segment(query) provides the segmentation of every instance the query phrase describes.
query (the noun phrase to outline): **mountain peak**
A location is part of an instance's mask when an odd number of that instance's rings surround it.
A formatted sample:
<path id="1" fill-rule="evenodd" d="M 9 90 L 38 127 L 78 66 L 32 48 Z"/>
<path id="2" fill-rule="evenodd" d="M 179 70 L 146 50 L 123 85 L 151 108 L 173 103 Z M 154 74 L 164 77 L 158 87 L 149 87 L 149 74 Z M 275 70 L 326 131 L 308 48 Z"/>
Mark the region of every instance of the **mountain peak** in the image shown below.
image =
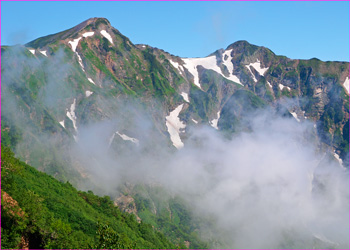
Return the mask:
<path id="1" fill-rule="evenodd" d="M 226 49 L 226 50 L 231 49 L 242 49 L 251 47 L 255 47 L 257 48 L 258 46 L 250 44 L 250 43 L 245 40 L 239 40 L 241 41 L 237 41 L 229 45 Z"/>
<path id="2" fill-rule="evenodd" d="M 86 20 L 70 29 L 51 35 L 39 38 L 26 44 L 27 47 L 37 48 L 46 46 L 48 44 L 56 42 L 58 40 L 64 40 L 68 38 L 74 38 L 78 36 L 82 31 L 89 32 L 87 31 L 108 30 L 113 29 L 119 33 L 119 31 L 112 27 L 108 19 L 99 17 L 94 17 Z"/>
<path id="3" fill-rule="evenodd" d="M 108 19 L 99 17 L 95 17 L 87 20 L 76 26 L 76 27 L 80 27 L 83 28 L 91 26 L 96 29 L 97 29 L 102 25 L 106 27 L 112 27 Z"/>

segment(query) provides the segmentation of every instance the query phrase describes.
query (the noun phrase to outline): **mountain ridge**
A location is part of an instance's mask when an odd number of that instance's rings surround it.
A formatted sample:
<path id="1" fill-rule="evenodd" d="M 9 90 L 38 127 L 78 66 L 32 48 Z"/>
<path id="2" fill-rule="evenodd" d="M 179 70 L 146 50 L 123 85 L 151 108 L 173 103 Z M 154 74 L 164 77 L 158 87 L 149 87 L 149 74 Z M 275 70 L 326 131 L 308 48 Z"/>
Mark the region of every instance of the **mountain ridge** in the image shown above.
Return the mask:
<path id="1" fill-rule="evenodd" d="M 119 197 L 123 197 L 123 208 L 134 213 L 143 220 L 157 227 L 176 228 L 170 234 L 183 240 L 193 231 L 199 230 L 199 224 L 184 222 L 190 215 L 178 202 L 169 203 L 156 196 L 163 192 L 145 169 L 158 167 L 172 157 L 180 157 L 189 150 L 195 151 L 208 146 L 202 136 L 212 135 L 229 140 L 244 135 L 251 135 L 260 113 L 268 114 L 262 121 L 263 125 L 270 124 L 269 119 L 281 119 L 294 128 L 307 128 L 308 133 L 305 139 L 313 145 L 320 154 L 338 168 L 348 168 L 349 142 L 349 62 L 324 62 L 317 59 L 305 60 L 295 60 L 276 55 L 267 48 L 250 44 L 246 41 L 238 41 L 205 57 L 191 58 L 181 58 L 158 48 L 143 44 L 135 45 L 103 18 L 91 18 L 65 31 L 33 40 L 24 46 L 2 47 L 2 91 L 1 138 L 3 143 L 11 148 L 20 159 L 64 182 L 68 181 L 81 190 L 91 190 L 102 195 L 108 194 L 117 203 Z M 203 163 L 209 172 L 216 169 L 218 163 L 209 161 Z M 140 172 L 142 177 L 137 178 L 131 175 Z M 177 181 L 191 177 L 191 172 Z M 143 185 L 135 185 L 138 180 Z M 181 159 L 186 167 L 187 162 Z"/>

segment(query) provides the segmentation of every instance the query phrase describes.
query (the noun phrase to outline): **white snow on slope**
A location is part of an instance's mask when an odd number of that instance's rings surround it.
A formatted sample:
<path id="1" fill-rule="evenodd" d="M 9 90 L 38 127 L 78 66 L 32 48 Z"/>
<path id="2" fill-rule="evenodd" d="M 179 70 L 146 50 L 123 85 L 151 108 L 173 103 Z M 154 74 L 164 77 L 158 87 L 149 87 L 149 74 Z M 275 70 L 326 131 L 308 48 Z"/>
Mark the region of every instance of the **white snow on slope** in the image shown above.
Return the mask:
<path id="1" fill-rule="evenodd" d="M 76 49 L 80 40 L 82 37 L 79 37 L 79 38 L 72 40 L 74 41 L 70 41 L 68 42 L 72 47 L 72 51 L 75 52 L 76 52 Z"/>
<path id="2" fill-rule="evenodd" d="M 297 114 L 294 112 L 290 112 L 295 119 L 299 122 L 300 122 L 300 119 L 298 119 Z"/>
<path id="3" fill-rule="evenodd" d="M 185 128 L 186 126 L 179 118 L 178 116 L 182 109 L 184 104 L 182 104 L 177 107 L 171 112 L 170 112 L 169 116 L 166 116 L 166 125 L 168 129 L 169 135 L 170 133 L 170 138 L 174 146 L 178 149 L 182 148 L 184 146 L 183 141 L 182 143 L 179 133 L 180 135 L 181 130 Z"/>
<path id="4" fill-rule="evenodd" d="M 260 61 L 258 59 L 257 62 L 253 63 L 248 64 L 250 65 L 246 65 L 247 67 L 252 66 L 262 77 L 269 68 L 268 67 L 266 68 L 262 68 L 261 65 Z"/>
<path id="5" fill-rule="evenodd" d="M 281 90 L 285 87 L 290 91 L 291 90 L 290 87 L 282 85 L 283 84 L 279 84 L 280 91 Z"/>
<path id="6" fill-rule="evenodd" d="M 83 71 L 85 72 L 84 66 L 82 62 L 82 60 L 80 56 L 77 52 L 75 52 L 78 58 L 78 61 Z"/>
<path id="7" fill-rule="evenodd" d="M 189 103 L 190 102 L 189 99 L 188 94 L 184 92 L 182 92 L 181 95 L 185 101 Z"/>
<path id="8" fill-rule="evenodd" d="M 87 91 L 85 92 L 86 96 L 87 97 L 88 97 L 92 94 L 94 93 L 91 91 Z"/>
<path id="9" fill-rule="evenodd" d="M 45 50 L 46 51 L 41 51 L 39 50 L 40 53 L 47 57 L 47 51 Z"/>
<path id="10" fill-rule="evenodd" d="M 76 130 L 74 131 L 77 131 L 77 127 L 76 122 L 77 118 L 75 114 L 76 100 L 75 98 L 70 108 L 71 109 L 66 111 L 68 112 L 66 114 L 68 118 L 72 121 L 74 129 Z"/>
<path id="11" fill-rule="evenodd" d="M 270 82 L 267 81 L 267 83 L 272 90 L 273 88 L 273 87 Z"/>
<path id="12" fill-rule="evenodd" d="M 64 121 L 63 119 L 62 121 L 58 122 L 62 125 L 61 126 L 65 128 Z"/>
<path id="13" fill-rule="evenodd" d="M 243 86 L 243 84 L 242 84 L 237 76 L 233 75 L 233 66 L 232 61 L 231 63 L 232 58 L 231 54 L 233 49 L 229 50 L 228 50 L 223 53 L 223 66 L 224 64 L 227 68 L 230 74 L 229 77 L 224 77 L 230 80 L 238 83 Z M 227 57 L 225 61 L 225 59 L 226 55 Z"/>
<path id="14" fill-rule="evenodd" d="M 343 166 L 343 162 L 339 155 L 337 153 L 333 152 L 333 155 L 337 161 L 338 161 L 340 166 L 344 169 L 346 170 L 347 169 Z"/>
<path id="15" fill-rule="evenodd" d="M 35 55 L 35 49 L 27 49 L 34 55 Z"/>
<path id="16" fill-rule="evenodd" d="M 84 36 L 85 38 L 91 36 L 95 35 L 94 34 L 94 32 L 87 32 L 83 34 L 83 38 Z"/>
<path id="17" fill-rule="evenodd" d="M 184 71 L 183 66 L 178 63 L 171 60 L 168 61 L 174 66 L 172 67 L 175 67 L 178 71 L 182 76 L 182 71 Z"/>
<path id="18" fill-rule="evenodd" d="M 218 65 L 217 64 L 216 56 L 208 56 L 210 57 L 200 58 L 183 58 L 181 59 L 185 62 L 184 67 L 193 75 L 194 79 L 194 84 L 200 88 L 201 89 L 202 89 L 200 84 L 199 81 L 199 77 L 198 73 L 197 66 L 201 66 L 206 69 L 213 70 L 227 79 L 234 81 L 242 85 L 239 80 L 236 76 L 232 75 L 232 72 L 230 72 L 230 77 L 226 77 L 222 72 Z"/>
<path id="19" fill-rule="evenodd" d="M 139 140 L 135 138 L 130 137 L 124 134 L 119 133 L 119 131 L 117 131 L 116 134 L 120 136 L 124 141 L 130 141 L 138 145 L 139 144 Z"/>
<path id="20" fill-rule="evenodd" d="M 257 78 L 256 80 L 255 76 L 251 70 L 250 67 L 251 65 L 262 77 L 264 74 L 268 69 L 269 68 L 261 68 L 261 65 L 259 60 L 256 61 L 258 62 L 252 63 L 248 64 L 250 65 L 245 65 L 248 69 L 253 77 L 254 82 L 257 82 Z"/>
<path id="21" fill-rule="evenodd" d="M 112 38 L 108 32 L 104 30 L 101 30 L 100 32 L 105 38 L 109 40 L 110 43 L 114 44 Z"/>
<path id="22" fill-rule="evenodd" d="M 343 84 L 345 88 L 346 89 L 348 94 L 349 94 L 349 77 L 346 77 L 346 79 Z"/>
<path id="23" fill-rule="evenodd" d="M 194 119 L 191 120 L 196 124 L 199 124 L 197 123 L 199 122 Z"/>
<path id="24" fill-rule="evenodd" d="M 92 79 L 90 78 L 88 78 L 88 81 L 94 84 L 95 85 L 96 85 Z"/>
<path id="25" fill-rule="evenodd" d="M 209 122 L 211 126 L 217 130 L 218 130 L 218 126 L 216 125 L 218 125 L 218 121 L 220 117 L 220 112 L 221 111 L 217 112 L 217 118 L 212 120 L 212 121 Z"/>
<path id="26" fill-rule="evenodd" d="M 257 82 L 257 80 L 255 76 L 251 70 L 249 66 L 250 65 L 246 65 L 246 66 L 250 72 L 253 78 L 254 82 Z"/>

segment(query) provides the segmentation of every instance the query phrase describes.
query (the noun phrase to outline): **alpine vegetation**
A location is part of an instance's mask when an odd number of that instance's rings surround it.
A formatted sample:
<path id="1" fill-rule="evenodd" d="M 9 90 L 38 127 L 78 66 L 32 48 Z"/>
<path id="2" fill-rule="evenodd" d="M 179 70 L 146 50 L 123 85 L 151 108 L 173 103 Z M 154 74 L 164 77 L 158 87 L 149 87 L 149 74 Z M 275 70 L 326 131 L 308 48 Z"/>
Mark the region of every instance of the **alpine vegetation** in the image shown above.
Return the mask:
<path id="1" fill-rule="evenodd" d="M 349 62 L 324 62 L 317 59 L 295 60 L 275 54 L 267 48 L 250 44 L 246 41 L 238 41 L 203 58 L 181 58 L 149 45 L 135 45 L 103 18 L 91 18 L 68 30 L 37 39 L 24 45 L 2 46 L 1 123 L 2 161 L 2 180 L 5 184 L 2 192 L 2 239 L 5 247 L 12 248 L 243 248 L 256 249 L 293 248 L 304 249 L 319 248 L 336 249 L 349 247 Z M 70 201 L 61 209 L 60 201 Z M 20 193 L 27 193 L 29 198 L 24 199 Z M 42 184 L 36 185 L 35 178 Z"/>

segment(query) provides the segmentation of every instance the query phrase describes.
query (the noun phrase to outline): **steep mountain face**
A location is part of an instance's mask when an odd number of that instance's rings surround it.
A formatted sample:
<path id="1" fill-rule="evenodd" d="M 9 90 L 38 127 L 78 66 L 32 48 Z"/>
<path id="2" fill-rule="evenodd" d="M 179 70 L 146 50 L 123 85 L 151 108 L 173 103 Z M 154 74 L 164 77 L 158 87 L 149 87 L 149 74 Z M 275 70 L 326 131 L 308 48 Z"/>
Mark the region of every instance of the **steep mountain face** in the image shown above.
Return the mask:
<path id="1" fill-rule="evenodd" d="M 236 132 L 235 124 L 252 111 L 264 106 L 276 108 L 285 107 L 286 115 L 293 115 L 297 122 L 310 121 L 314 122 L 322 146 L 333 152 L 336 157 L 346 161 L 348 150 L 348 111 L 349 62 L 323 62 L 317 59 L 305 60 L 294 60 L 281 56 L 277 56 L 267 48 L 255 46 L 243 41 L 239 41 L 204 58 L 179 58 L 161 50 L 147 45 L 134 45 L 131 41 L 110 25 L 109 21 L 103 18 L 92 18 L 71 29 L 62 32 L 37 39 L 23 46 L 11 47 L 2 47 L 2 76 L 3 134 L 22 133 L 25 143 L 18 146 L 16 150 L 19 155 L 32 164 L 52 173 L 48 169 L 52 158 L 35 162 L 33 147 L 48 154 L 59 145 L 68 145 L 79 139 L 80 128 L 100 121 L 117 119 L 125 121 L 107 135 L 106 145 L 112 146 L 118 140 L 134 146 L 143 145 L 142 137 L 157 137 L 166 145 L 172 145 L 179 149 L 185 145 L 187 131 L 189 127 L 207 124 L 218 130 Z M 140 134 L 140 115 L 150 121 L 148 135 Z M 50 136 L 54 134 L 57 139 L 50 149 L 45 145 L 40 145 L 43 135 Z M 138 103 L 138 107 L 124 113 L 127 100 Z M 72 159 L 67 159 L 59 165 L 65 165 Z M 30 132 L 22 127 L 23 123 L 30 128 Z M 59 171 L 58 175 L 68 175 Z"/>
<path id="2" fill-rule="evenodd" d="M 69 181 L 81 189 L 93 188 L 97 193 L 113 192 L 108 194 L 115 197 L 118 189 L 125 176 L 112 174 L 115 169 L 122 169 L 121 173 L 135 171 L 131 166 L 143 164 L 142 154 L 154 159 L 151 165 L 158 165 L 157 159 L 185 148 L 188 143 L 199 143 L 188 140 L 194 128 L 210 127 L 228 138 L 251 130 L 251 118 L 260 113 L 267 112 L 277 117 L 289 117 L 296 124 L 313 123 L 312 140 L 320 152 L 327 154 L 348 169 L 349 135 L 349 62 L 323 62 L 317 59 L 305 60 L 293 60 L 283 56 L 277 56 L 270 49 L 253 45 L 245 41 L 238 41 L 203 58 L 181 58 L 149 45 L 135 45 L 118 31 L 105 18 L 92 18 L 68 30 L 37 39 L 23 46 L 2 46 L 1 91 L 1 107 L 2 143 L 11 147 L 21 159 L 63 181 Z M 174 197 L 169 203 L 163 203 L 153 194 L 160 191 L 152 189 L 142 192 L 132 189 L 116 197 L 116 203 L 155 226 L 164 225 L 171 227 L 164 218 L 176 219 L 179 226 L 186 223 L 186 234 L 194 225 L 187 225 L 188 217 Z M 155 223 L 157 214 L 163 216 L 161 222 Z M 199 243 L 190 247 L 201 248 Z M 173 239 L 179 236 L 174 232 Z M 134 198 L 144 192 L 142 197 Z M 126 164 L 127 168 L 119 167 Z"/>

